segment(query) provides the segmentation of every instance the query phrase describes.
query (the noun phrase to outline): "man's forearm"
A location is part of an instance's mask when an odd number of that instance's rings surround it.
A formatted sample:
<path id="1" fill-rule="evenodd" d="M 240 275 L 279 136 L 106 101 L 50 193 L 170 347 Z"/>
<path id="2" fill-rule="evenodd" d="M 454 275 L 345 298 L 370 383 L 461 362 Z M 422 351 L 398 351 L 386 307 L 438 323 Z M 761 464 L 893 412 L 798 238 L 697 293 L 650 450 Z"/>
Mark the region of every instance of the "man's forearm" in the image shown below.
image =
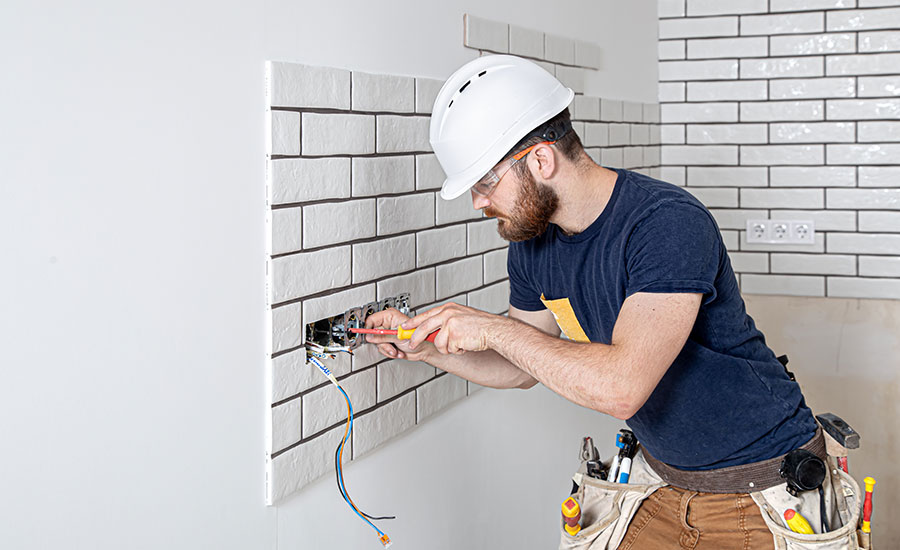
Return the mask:
<path id="1" fill-rule="evenodd" d="M 424 361 L 431 365 L 483 386 L 500 389 L 517 388 L 529 388 L 537 382 L 532 376 L 515 366 L 500 354 L 492 350 L 477 352 L 468 352 L 460 355 L 444 354 L 435 352 L 426 357 Z"/>

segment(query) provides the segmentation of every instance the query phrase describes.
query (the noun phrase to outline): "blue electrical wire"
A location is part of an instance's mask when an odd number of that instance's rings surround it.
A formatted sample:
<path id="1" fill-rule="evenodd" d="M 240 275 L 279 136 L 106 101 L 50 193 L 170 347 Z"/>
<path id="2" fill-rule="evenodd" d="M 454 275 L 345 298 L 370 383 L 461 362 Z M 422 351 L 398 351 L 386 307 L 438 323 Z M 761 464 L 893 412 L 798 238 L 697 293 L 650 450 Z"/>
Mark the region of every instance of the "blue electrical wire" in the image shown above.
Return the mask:
<path id="1" fill-rule="evenodd" d="M 342 468 L 340 460 L 338 460 L 336 465 L 339 477 L 339 484 L 342 495 L 345 501 L 358 516 L 376 531 L 380 536 L 386 535 L 370 521 L 360 513 L 350 500 L 343 483 Z M 339 447 L 339 455 L 343 453 L 341 450 L 352 433 L 353 419 L 353 410 L 349 397 L 342 387 L 338 385 L 337 387 L 343 395 L 348 405 L 349 413 L 349 427 Z"/>

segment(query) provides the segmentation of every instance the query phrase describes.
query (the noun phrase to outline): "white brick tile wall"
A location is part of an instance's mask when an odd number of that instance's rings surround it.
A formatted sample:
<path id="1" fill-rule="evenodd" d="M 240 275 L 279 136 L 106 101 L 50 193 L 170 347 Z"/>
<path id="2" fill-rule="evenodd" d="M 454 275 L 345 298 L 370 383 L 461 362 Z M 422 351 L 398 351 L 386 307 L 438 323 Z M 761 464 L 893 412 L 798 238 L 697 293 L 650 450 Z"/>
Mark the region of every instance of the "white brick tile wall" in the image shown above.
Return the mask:
<path id="1" fill-rule="evenodd" d="M 764 57 L 768 55 L 768 37 L 753 37 L 735 38 L 708 39 L 692 39 L 687 41 L 687 59 L 735 58 L 748 57 Z"/>
<path id="2" fill-rule="evenodd" d="M 640 103 L 628 101 L 623 101 L 623 117 L 625 122 L 642 122 L 643 116 L 643 105 Z"/>
<path id="3" fill-rule="evenodd" d="M 856 8 L 856 0 L 770 0 L 769 12 L 785 12 L 802 11 L 826 9 L 851 8 Z"/>
<path id="4" fill-rule="evenodd" d="M 431 114 L 434 103 L 440 90 L 443 85 L 443 80 L 424 78 L 415 78 L 415 111 L 418 113 L 423 113 Z"/>
<path id="5" fill-rule="evenodd" d="M 884 277 L 900 277 L 900 257 L 864 256 L 859 256 L 859 276 Z"/>
<path id="6" fill-rule="evenodd" d="M 300 155 L 300 113 L 289 111 L 270 111 L 266 113 L 269 118 L 268 122 L 270 126 L 269 139 L 267 143 L 267 153 L 271 155 Z"/>
<path id="7" fill-rule="evenodd" d="M 867 9 L 827 12 L 827 30 L 832 31 L 862 30 L 879 29 L 895 29 L 900 27 L 900 8 L 886 8 L 882 9 Z"/>
<path id="8" fill-rule="evenodd" d="M 355 459 L 362 456 L 396 436 L 414 427 L 416 423 L 416 397 L 414 393 L 410 393 L 354 420 L 353 447 L 353 458 Z"/>
<path id="9" fill-rule="evenodd" d="M 316 248 L 374 236 L 375 210 L 375 199 L 363 199 L 353 201 L 330 203 L 322 203 L 303 207 L 303 242 L 304 248 Z"/>
<path id="10" fill-rule="evenodd" d="M 432 227 L 434 224 L 435 214 L 434 210 L 435 202 L 433 193 L 420 194 L 395 197 L 383 197 L 377 199 L 377 232 L 378 236 Z"/>
<path id="11" fill-rule="evenodd" d="M 591 42 L 581 41 L 576 41 L 575 46 L 575 64 L 582 67 L 587 67 L 595 69 L 603 69 L 603 51 L 599 45 Z"/>
<path id="12" fill-rule="evenodd" d="M 269 105 L 285 107 L 323 108 L 350 109 L 350 88 L 351 84 L 350 71 L 324 67 L 316 67 L 280 62 L 267 62 L 267 74 L 269 94 Z"/>
<path id="13" fill-rule="evenodd" d="M 649 145 L 650 141 L 650 129 L 649 125 L 643 124 L 632 124 L 630 129 L 631 139 L 631 145 Z"/>
<path id="14" fill-rule="evenodd" d="M 509 308 L 509 281 L 506 280 L 475 291 L 469 292 L 467 296 L 468 306 L 491 313 L 498 314 L 506 312 Z"/>
<path id="15" fill-rule="evenodd" d="M 435 376 L 435 368 L 423 362 L 400 360 L 391 360 L 377 365 L 377 397 L 379 403 L 387 400 L 427 381 Z"/>
<path id="16" fill-rule="evenodd" d="M 711 18 L 659 20 L 659 39 L 702 37 L 715 37 L 738 36 L 738 17 L 709 17 Z"/>
<path id="17" fill-rule="evenodd" d="M 733 231 L 723 230 L 721 232 L 723 240 L 728 251 L 735 251 L 739 249 L 739 234 L 737 231 Z"/>
<path id="18" fill-rule="evenodd" d="M 466 254 L 467 238 L 467 230 L 465 225 L 454 225 L 447 227 L 419 232 L 417 236 L 416 255 L 416 265 L 421 267 L 461 257 Z"/>
<path id="19" fill-rule="evenodd" d="M 859 212 L 859 230 L 869 232 L 900 232 L 900 212 Z"/>
<path id="20" fill-rule="evenodd" d="M 685 164 L 700 165 L 720 165 L 737 164 L 738 158 L 738 146 L 688 146 L 666 145 L 662 147 L 662 163 L 666 164 L 687 165 Z"/>
<path id="21" fill-rule="evenodd" d="M 860 166 L 858 169 L 859 182 L 858 183 L 860 187 L 900 187 L 900 167 Z"/>
<path id="22" fill-rule="evenodd" d="M 734 209 L 732 208 L 722 209 L 711 208 L 710 211 L 720 229 L 735 229 L 740 230 L 745 229 L 747 220 L 752 219 L 764 219 L 768 218 L 768 210 L 762 210 Z"/>
<path id="23" fill-rule="evenodd" d="M 368 157 L 352 159 L 352 195 L 356 197 L 409 192 L 415 188 L 415 165 L 416 159 L 412 156 L 392 156 L 390 157 Z"/>
<path id="24" fill-rule="evenodd" d="M 489 284 L 507 277 L 508 275 L 507 270 L 508 248 L 492 251 L 484 253 L 484 283 Z"/>
<path id="25" fill-rule="evenodd" d="M 344 427 L 338 427 L 302 445 L 296 446 L 272 459 L 271 464 L 267 466 L 270 475 L 268 476 L 269 492 L 267 503 L 271 504 L 282 500 L 291 494 L 334 468 L 334 451 L 344 434 Z M 348 462 L 350 458 L 349 453 L 345 455 L 344 461 Z"/>
<path id="26" fill-rule="evenodd" d="M 331 199 L 350 197 L 350 158 L 327 158 L 315 159 L 297 158 L 295 159 L 277 159 L 269 161 L 269 171 L 271 179 L 270 187 L 271 201 L 272 205 Z"/>
<path id="27" fill-rule="evenodd" d="M 775 58 L 763 59 L 740 59 L 740 79 L 746 79 L 816 77 L 823 76 L 825 71 L 823 58 L 819 56 L 812 57 Z"/>
<path id="28" fill-rule="evenodd" d="M 659 42 L 658 49 L 658 58 L 661 60 L 682 60 L 686 58 L 686 40 L 663 40 Z"/>
<path id="29" fill-rule="evenodd" d="M 272 276 L 271 297 L 272 303 L 278 303 L 330 289 L 343 287 L 350 283 L 350 246 L 344 246 L 315 252 L 301 253 L 276 258 L 271 261 Z M 309 269 L 310 266 L 317 266 L 314 270 Z"/>
<path id="30" fill-rule="evenodd" d="M 308 299 L 303 302 L 303 317 L 304 325 L 325 318 L 341 314 L 352 307 L 358 306 L 375 300 L 375 284 L 369 284 L 364 286 L 359 286 L 324 296 Z"/>
<path id="31" fill-rule="evenodd" d="M 666 124 L 661 127 L 660 135 L 662 144 L 686 144 L 686 126 L 683 124 Z"/>
<path id="32" fill-rule="evenodd" d="M 601 120 L 607 122 L 624 122 L 624 102 L 619 100 L 610 100 L 601 98 Z"/>
<path id="33" fill-rule="evenodd" d="M 876 164 L 880 165 L 885 164 L 889 164 L 896 161 L 900 152 L 900 144 L 868 144 L 864 145 L 827 145 L 828 164 Z"/>
<path id="34" fill-rule="evenodd" d="M 483 279 L 482 259 L 478 257 L 472 257 L 436 267 L 436 299 L 443 299 L 458 294 L 463 291 L 481 286 Z"/>
<path id="35" fill-rule="evenodd" d="M 722 188 L 702 187 L 698 188 L 686 187 L 685 189 L 699 199 L 703 204 L 709 208 L 722 207 L 738 207 L 738 189 L 734 188 Z"/>
<path id="36" fill-rule="evenodd" d="M 770 129 L 770 139 L 772 143 L 811 143 L 834 142 L 854 142 L 856 134 L 856 123 L 830 123 L 789 123 L 771 124 Z"/>
<path id="37" fill-rule="evenodd" d="M 740 100 L 764 100 L 768 99 L 767 88 L 767 81 L 763 80 L 756 81 L 735 81 L 713 82 L 687 82 L 687 101 L 705 101 L 710 102 Z"/>
<path id="38" fill-rule="evenodd" d="M 585 89 L 585 82 L 587 74 L 587 70 L 580 67 L 572 67 L 560 65 L 556 67 L 555 74 L 556 78 L 565 86 L 570 88 L 577 93 L 584 93 Z"/>
<path id="39" fill-rule="evenodd" d="M 662 102 L 676 102 L 685 100 L 685 82 L 659 82 L 659 100 Z"/>
<path id="40" fill-rule="evenodd" d="M 740 35 L 773 35 L 823 32 L 825 28 L 825 18 L 823 13 L 800 13 L 786 14 L 781 13 L 773 15 L 756 15 L 742 16 L 740 23 Z"/>
<path id="41" fill-rule="evenodd" d="M 280 254 L 292 252 L 300 250 L 302 246 L 302 212 L 301 208 L 285 208 L 272 211 L 272 244 L 271 255 Z"/>
<path id="42" fill-rule="evenodd" d="M 715 186 L 754 187 L 766 187 L 768 180 L 768 170 L 764 167 L 688 167 L 687 172 L 687 180 L 690 186 Z"/>
<path id="43" fill-rule="evenodd" d="M 609 145 L 609 124 L 605 123 L 596 123 L 590 122 L 585 124 L 585 131 L 583 143 L 585 147 L 591 147 L 595 146 L 604 147 Z"/>
<path id="44" fill-rule="evenodd" d="M 508 242 L 498 235 L 497 228 L 497 219 L 487 219 L 482 221 L 467 223 L 467 251 L 469 255 L 479 254 L 487 251 L 508 246 Z"/>
<path id="45" fill-rule="evenodd" d="M 895 6 L 900 5 L 900 1 L 899 3 L 898 0 L 858 0 L 859 5 L 857 6 L 861 8 L 872 7 Z"/>
<path id="46" fill-rule="evenodd" d="M 793 101 L 775 102 L 741 103 L 740 116 L 741 121 L 778 121 L 782 120 L 807 121 L 824 120 L 824 105 L 822 100 L 810 100 L 806 101 Z"/>
<path id="47" fill-rule="evenodd" d="M 302 303 L 293 303 L 281 307 L 275 308 L 271 311 L 272 339 L 272 349 L 273 353 L 279 352 L 293 348 L 303 343 L 302 308 Z"/>
<path id="48" fill-rule="evenodd" d="M 738 122 L 738 103 L 700 103 L 682 104 L 672 103 L 661 105 L 661 119 L 663 123 L 682 122 Z"/>
<path id="49" fill-rule="evenodd" d="M 775 187 L 856 187 L 856 171 L 855 167 L 805 166 L 803 167 L 772 167 L 770 171 L 770 186 Z"/>
<path id="50" fill-rule="evenodd" d="M 900 235 L 867 234 L 851 233 L 828 233 L 826 249 L 828 253 L 866 254 L 900 255 Z"/>
<path id="51" fill-rule="evenodd" d="M 854 78 L 821 78 L 817 79 L 800 79 L 772 80 L 769 84 L 769 99 L 773 100 L 788 99 L 837 98 L 854 97 L 856 88 L 856 82 Z"/>
<path id="52" fill-rule="evenodd" d="M 827 189 L 827 208 L 844 209 L 851 209 L 900 210 L 900 189 Z"/>
<path id="53" fill-rule="evenodd" d="M 752 274 L 741 274 L 741 289 L 743 293 L 754 294 L 786 295 L 801 296 L 825 296 L 825 277 L 815 276 L 775 275 Z"/>
<path id="54" fill-rule="evenodd" d="M 464 45 L 473 49 L 486 50 L 499 53 L 509 53 L 509 25 L 507 24 L 478 17 L 468 14 L 464 14 Z"/>
<path id="55" fill-rule="evenodd" d="M 640 171 L 640 167 L 644 164 L 643 151 L 641 147 L 625 147 L 623 150 L 623 163 L 622 167 L 627 169 Z"/>
<path id="56" fill-rule="evenodd" d="M 769 269 L 769 255 L 765 253 L 733 252 L 729 254 L 734 271 L 742 273 L 768 273 Z"/>
<path id="57" fill-rule="evenodd" d="M 824 151 L 822 145 L 781 145 L 763 146 L 747 145 L 741 147 L 741 165 L 820 165 L 824 163 Z"/>
<path id="58" fill-rule="evenodd" d="M 437 194 L 436 201 L 436 224 L 440 225 L 481 218 L 482 214 L 480 210 L 476 210 L 473 206 L 471 195 L 470 193 L 465 193 L 455 199 L 451 200 L 444 200 Z"/>
<path id="59" fill-rule="evenodd" d="M 669 17 L 681 17 L 685 16 L 686 12 L 685 4 L 686 0 L 658 0 L 658 15 L 660 18 Z"/>
<path id="60" fill-rule="evenodd" d="M 383 361 L 386 358 L 378 351 L 376 346 L 372 344 L 364 343 L 354 351 L 351 361 L 352 372 L 356 372 Z"/>
<path id="61" fill-rule="evenodd" d="M 759 144 L 768 142 L 768 127 L 764 124 L 689 124 L 687 128 L 687 143 L 692 144 Z"/>
<path id="62" fill-rule="evenodd" d="M 432 154 L 415 155 L 415 188 L 419 190 L 441 189 L 446 176 L 436 156 Z"/>
<path id="63" fill-rule="evenodd" d="M 375 123 L 376 129 L 377 153 L 409 152 L 420 152 L 431 151 L 429 139 L 429 132 L 430 118 L 423 116 L 411 116 L 377 115 Z"/>
<path id="64" fill-rule="evenodd" d="M 900 32 L 894 31 L 878 31 L 874 32 L 867 32 L 859 33 L 859 53 L 900 51 Z"/>
<path id="65" fill-rule="evenodd" d="M 900 281 L 893 279 L 868 279 L 856 278 L 828 277 L 828 295 L 832 297 L 861 298 L 871 298 L 900 299 Z"/>
<path id="66" fill-rule="evenodd" d="M 415 235 L 403 235 L 401 236 L 353 245 L 353 284 L 400 273 L 411 270 L 415 267 Z"/>
<path id="67" fill-rule="evenodd" d="M 660 61 L 659 66 L 660 81 L 703 80 L 724 80 L 737 78 L 738 72 L 738 60 L 698 60 L 696 61 Z"/>
<path id="68" fill-rule="evenodd" d="M 609 124 L 609 146 L 617 146 L 626 145 L 631 142 L 631 125 L 627 124 Z"/>
<path id="69" fill-rule="evenodd" d="M 376 283 L 377 293 L 376 298 L 380 300 L 386 298 L 399 295 L 404 292 L 410 292 L 410 307 L 415 308 L 433 302 L 435 298 L 435 274 L 433 268 L 427 268 L 408 274 L 381 280 Z"/>
<path id="70" fill-rule="evenodd" d="M 333 114 L 303 113 L 302 118 L 301 143 L 301 152 L 305 155 L 368 154 L 375 152 L 375 117 L 371 115 L 349 114 L 337 113 Z"/>
<path id="71" fill-rule="evenodd" d="M 830 210 L 826 211 L 800 210 L 770 210 L 772 219 L 782 219 L 786 220 L 795 219 L 809 219 L 813 220 L 817 231 L 855 231 L 857 228 L 857 211 L 846 211 Z"/>
<path id="72" fill-rule="evenodd" d="M 858 125 L 858 142 L 873 142 L 900 141 L 900 122 L 860 122 Z"/>
<path id="73" fill-rule="evenodd" d="M 856 256 L 828 254 L 784 254 L 772 253 L 771 258 L 771 272 L 787 274 L 834 275 L 856 275 Z"/>
<path id="74" fill-rule="evenodd" d="M 658 103 L 654 103 L 650 104 L 643 104 L 643 122 L 647 123 L 658 124 L 661 120 L 660 107 Z"/>
<path id="75" fill-rule="evenodd" d="M 539 59 L 544 59 L 544 33 L 540 31 L 525 28 L 514 25 L 509 25 L 509 52 L 514 55 Z"/>
<path id="76" fill-rule="evenodd" d="M 575 41 L 570 38 L 558 35 L 550 34 L 545 34 L 544 58 L 548 61 L 572 65 L 575 63 Z"/>
<path id="77" fill-rule="evenodd" d="M 740 207 L 745 208 L 772 208 L 782 205 L 788 204 L 796 208 L 806 208 L 815 209 L 824 207 L 824 192 L 820 189 L 766 189 L 744 188 L 740 192 Z"/>
<path id="78" fill-rule="evenodd" d="M 845 53 L 856 53 L 856 36 L 851 33 L 829 33 L 814 35 L 788 35 L 771 37 L 771 55 L 776 56 L 830 54 Z"/>
<path id="79" fill-rule="evenodd" d="M 599 120 L 600 116 L 600 98 L 596 97 L 581 95 L 576 95 L 570 107 L 571 115 L 573 120 Z"/>
<path id="80" fill-rule="evenodd" d="M 859 85 L 858 97 L 888 97 L 900 95 L 900 76 L 892 75 L 893 76 L 873 77 L 861 77 L 858 79 Z"/>
<path id="81" fill-rule="evenodd" d="M 643 161 L 645 166 L 658 166 L 661 162 L 661 146 L 652 146 L 650 147 L 643 147 Z M 653 177 L 652 172 L 650 177 Z"/>
<path id="82" fill-rule="evenodd" d="M 352 76 L 351 101 L 351 109 L 358 111 L 378 111 L 411 112 L 415 111 L 415 78 L 409 77 L 365 73 L 353 71 Z"/>
<path id="83" fill-rule="evenodd" d="M 662 180 L 676 185 L 683 186 L 686 184 L 686 171 L 684 167 L 672 166 L 662 166 L 660 172 L 660 176 Z"/>
<path id="84" fill-rule="evenodd" d="M 703 16 L 733 14 L 760 13 L 765 13 L 768 11 L 767 0 L 731 0 L 727 2 L 723 2 L 719 0 L 687 0 L 687 16 Z"/>
<path id="85" fill-rule="evenodd" d="M 900 53 L 885 53 L 881 54 L 852 55 L 830 56 L 826 59 L 826 72 L 827 76 L 842 75 L 867 75 L 890 74 L 895 73 L 900 62 Z"/>
<path id="86" fill-rule="evenodd" d="M 417 421 L 420 422 L 453 403 L 461 399 L 467 395 L 467 388 L 465 380 L 450 374 L 445 374 L 431 381 L 417 389 Z"/>
<path id="87" fill-rule="evenodd" d="M 815 244 L 791 245 L 763 243 L 757 244 L 755 243 L 751 244 L 747 242 L 745 231 L 740 231 L 740 250 L 752 252 L 777 252 L 781 253 L 790 252 L 815 253 L 821 253 L 825 252 L 824 235 L 817 231 L 815 235 Z"/>
<path id="88" fill-rule="evenodd" d="M 306 355 L 305 348 L 280 355 L 273 360 L 273 389 L 270 402 L 273 404 L 295 396 L 327 381 L 320 371 L 315 366 L 306 363 Z M 340 354 L 334 359 L 324 359 L 323 362 L 336 377 L 341 377 L 350 373 L 351 356 L 344 354 Z M 299 313 L 296 319 L 300 319 Z"/>
<path id="89" fill-rule="evenodd" d="M 341 393 L 329 384 L 302 396 L 304 410 L 315 411 L 315 414 L 304 414 L 302 427 L 303 437 L 309 437 L 347 417 L 346 402 Z M 352 375 L 342 380 L 341 385 L 353 404 L 355 412 L 360 412 L 375 405 L 375 369 L 370 369 Z"/>
<path id="90" fill-rule="evenodd" d="M 273 428 L 272 435 L 271 451 L 276 452 L 287 447 L 301 439 L 301 428 L 302 418 L 301 411 L 302 399 L 295 399 L 279 406 L 273 407 L 271 411 Z"/>

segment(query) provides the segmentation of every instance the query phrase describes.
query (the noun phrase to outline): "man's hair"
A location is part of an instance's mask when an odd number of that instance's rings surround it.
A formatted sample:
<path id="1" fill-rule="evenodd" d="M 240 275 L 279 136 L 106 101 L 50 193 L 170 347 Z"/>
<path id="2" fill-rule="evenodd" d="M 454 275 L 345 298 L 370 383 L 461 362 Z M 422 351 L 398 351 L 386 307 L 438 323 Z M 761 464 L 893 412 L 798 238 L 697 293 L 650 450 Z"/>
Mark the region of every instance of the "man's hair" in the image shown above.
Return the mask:
<path id="1" fill-rule="evenodd" d="M 512 148 L 505 158 L 525 149 L 530 146 L 545 141 L 541 136 L 548 127 L 564 125 L 571 126 L 571 117 L 568 107 L 564 110 L 526 135 L 523 139 Z M 579 137 L 574 129 L 570 129 L 564 136 L 556 141 L 554 145 L 562 154 L 568 160 L 575 163 L 579 163 L 585 155 L 583 145 Z M 520 167 L 517 164 L 516 168 L 524 169 L 524 166 Z"/>

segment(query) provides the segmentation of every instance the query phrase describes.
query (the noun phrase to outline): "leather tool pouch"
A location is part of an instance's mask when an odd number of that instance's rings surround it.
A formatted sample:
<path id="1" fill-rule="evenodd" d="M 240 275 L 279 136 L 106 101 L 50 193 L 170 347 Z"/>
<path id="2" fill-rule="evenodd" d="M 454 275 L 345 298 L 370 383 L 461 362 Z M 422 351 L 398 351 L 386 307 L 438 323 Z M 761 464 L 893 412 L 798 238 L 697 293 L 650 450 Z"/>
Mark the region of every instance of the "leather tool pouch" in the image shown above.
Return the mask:
<path id="1" fill-rule="evenodd" d="M 793 496 L 786 491 L 785 483 L 750 495 L 760 508 L 763 517 L 774 538 L 776 550 L 856 550 L 860 548 L 857 538 L 857 526 L 859 518 L 860 500 L 860 488 L 854 479 L 839 468 L 834 457 L 829 456 L 826 464 L 828 468 L 823 486 L 825 492 L 827 533 L 807 535 L 797 533 L 786 527 L 781 517 L 786 509 L 793 508 L 807 519 L 816 531 L 820 530 L 820 501 L 818 491 L 807 491 Z"/>
<path id="2" fill-rule="evenodd" d="M 666 485 L 647 464 L 639 446 L 632 461 L 629 483 L 613 483 L 583 475 L 579 488 L 574 495 L 580 502 L 582 513 L 581 523 L 582 529 L 574 536 L 567 534 L 560 519 L 561 540 L 559 550 L 613 550 L 618 547 L 624 537 L 630 523 L 642 501 L 658 489 Z"/>

